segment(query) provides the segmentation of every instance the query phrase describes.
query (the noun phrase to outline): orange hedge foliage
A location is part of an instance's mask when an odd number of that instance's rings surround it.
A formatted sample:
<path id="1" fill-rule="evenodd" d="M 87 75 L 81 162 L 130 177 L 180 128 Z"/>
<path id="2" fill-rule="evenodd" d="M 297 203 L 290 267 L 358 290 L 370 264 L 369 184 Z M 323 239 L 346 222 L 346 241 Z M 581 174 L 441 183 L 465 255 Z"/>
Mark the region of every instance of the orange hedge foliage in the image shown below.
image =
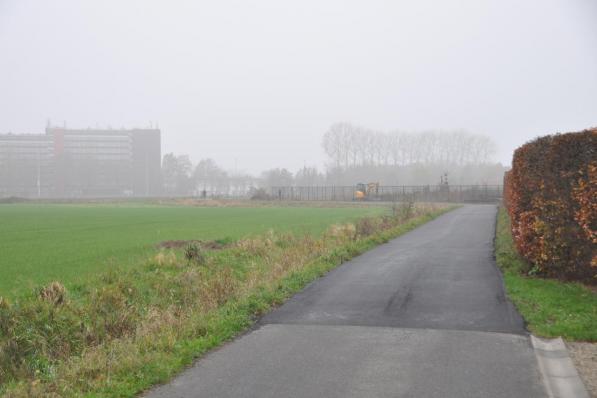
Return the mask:
<path id="1" fill-rule="evenodd" d="M 558 134 L 539 138 L 520 147 L 514 153 L 512 169 L 506 174 L 504 183 L 505 202 L 512 221 L 512 231 L 515 243 L 520 254 L 530 262 L 537 273 L 551 277 L 581 280 L 597 284 L 597 127 L 577 133 Z"/>

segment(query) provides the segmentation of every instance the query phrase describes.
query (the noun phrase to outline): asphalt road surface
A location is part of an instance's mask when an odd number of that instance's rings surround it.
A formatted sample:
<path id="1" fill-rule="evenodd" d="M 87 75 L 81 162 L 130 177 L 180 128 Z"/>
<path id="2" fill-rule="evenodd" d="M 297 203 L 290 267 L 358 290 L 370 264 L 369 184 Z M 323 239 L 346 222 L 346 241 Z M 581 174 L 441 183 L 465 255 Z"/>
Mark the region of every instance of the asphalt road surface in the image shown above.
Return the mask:
<path id="1" fill-rule="evenodd" d="M 530 398 L 546 396 L 534 354 L 521 317 L 505 297 L 502 281 L 493 258 L 496 207 L 489 205 L 469 205 L 446 214 L 386 244 L 380 246 L 344 264 L 309 286 L 282 306 L 263 318 L 256 330 L 209 354 L 168 384 L 152 390 L 148 397 L 353 397 Z"/>

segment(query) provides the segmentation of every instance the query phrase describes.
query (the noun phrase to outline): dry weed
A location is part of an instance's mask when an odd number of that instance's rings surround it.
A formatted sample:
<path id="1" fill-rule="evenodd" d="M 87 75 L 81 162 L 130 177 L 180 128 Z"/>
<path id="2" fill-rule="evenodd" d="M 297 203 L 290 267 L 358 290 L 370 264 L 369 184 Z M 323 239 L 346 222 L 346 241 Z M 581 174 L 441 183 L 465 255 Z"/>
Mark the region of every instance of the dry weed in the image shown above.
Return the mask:
<path id="1" fill-rule="evenodd" d="M 43 301 L 50 303 L 54 305 L 60 305 L 64 303 L 66 299 L 66 289 L 61 283 L 57 282 L 53 282 L 48 285 L 40 289 L 38 296 Z"/>
<path id="2" fill-rule="evenodd" d="M 0 296 L 0 310 L 5 310 L 10 308 L 10 304 L 7 299 L 3 298 L 5 297 Z"/>
<path id="3" fill-rule="evenodd" d="M 178 265 L 176 254 L 172 251 L 166 251 L 162 250 L 156 254 L 153 258 L 153 262 L 159 266 L 165 266 L 169 267 L 178 266 L 179 264 Z"/>
<path id="4" fill-rule="evenodd" d="M 262 257 L 266 255 L 271 249 L 274 245 L 273 240 L 268 237 L 264 237 L 260 238 L 251 238 L 243 239 L 238 241 L 235 246 L 242 251 L 250 255 L 255 256 Z"/>
<path id="5" fill-rule="evenodd" d="M 326 237 L 342 241 L 349 240 L 354 240 L 356 237 L 356 228 L 354 224 L 350 223 L 344 224 L 335 224 L 329 227 L 325 234 Z"/>
<path id="6" fill-rule="evenodd" d="M 377 232 L 379 227 L 378 223 L 374 219 L 370 218 L 363 218 L 358 220 L 356 224 L 356 235 L 359 237 L 367 237 L 372 235 Z"/>
<path id="7" fill-rule="evenodd" d="M 121 337 L 132 333 L 135 329 L 140 315 L 137 307 L 130 303 L 128 296 L 133 294 L 132 287 L 113 285 L 104 287 L 93 292 L 89 308 L 90 316 L 90 327 L 88 328 L 86 338 L 89 343 L 95 343 Z"/>
<path id="8" fill-rule="evenodd" d="M 185 249 L 184 254 L 187 261 L 193 263 L 197 265 L 204 265 L 207 260 L 206 256 L 200 245 L 194 243 L 190 243 Z"/>
<path id="9" fill-rule="evenodd" d="M 225 267 L 215 272 L 210 278 L 203 281 L 202 287 L 199 291 L 201 304 L 205 310 L 210 310 L 216 308 L 232 298 L 233 298 L 238 289 L 238 285 L 239 281 L 234 276 L 231 268 Z"/>

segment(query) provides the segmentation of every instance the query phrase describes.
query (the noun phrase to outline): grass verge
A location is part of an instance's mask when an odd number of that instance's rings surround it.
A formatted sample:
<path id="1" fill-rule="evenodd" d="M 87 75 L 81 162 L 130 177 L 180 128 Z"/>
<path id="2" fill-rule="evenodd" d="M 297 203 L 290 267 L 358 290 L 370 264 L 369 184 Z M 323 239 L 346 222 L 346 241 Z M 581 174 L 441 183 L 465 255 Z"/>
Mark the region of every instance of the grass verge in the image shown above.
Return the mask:
<path id="1" fill-rule="evenodd" d="M 96 281 L 66 291 L 60 283 L 53 283 L 12 303 L 0 299 L 0 389 L 5 397 L 67 396 L 110 397 L 132 396 L 155 384 L 164 382 L 201 355 L 249 328 L 259 316 L 301 289 L 308 283 L 350 258 L 413 229 L 450 209 L 431 206 L 406 206 L 395 210 L 392 216 L 365 218 L 354 223 L 331 226 L 322 236 L 269 233 L 260 237 L 239 240 L 226 250 L 205 251 L 195 248 L 191 254 L 173 250 L 161 252 L 139 268 L 115 271 L 99 276 Z"/>
<path id="2" fill-rule="evenodd" d="M 497 263 L 503 272 L 507 293 L 528 324 L 528 329 L 535 335 L 545 337 L 556 337 L 560 336 L 568 340 L 577 341 L 597 341 L 597 294 L 582 284 L 535 277 L 528 275 L 530 267 L 516 252 L 511 234 L 509 217 L 504 208 L 500 207 L 498 215 L 495 250 Z"/>

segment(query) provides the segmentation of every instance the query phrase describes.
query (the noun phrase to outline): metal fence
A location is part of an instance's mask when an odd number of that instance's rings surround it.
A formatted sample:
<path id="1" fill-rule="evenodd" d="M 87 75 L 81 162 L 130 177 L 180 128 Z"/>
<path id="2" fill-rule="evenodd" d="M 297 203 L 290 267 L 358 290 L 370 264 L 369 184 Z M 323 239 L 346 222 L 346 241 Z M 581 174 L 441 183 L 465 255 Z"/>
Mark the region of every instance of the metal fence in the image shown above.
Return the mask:
<path id="1" fill-rule="evenodd" d="M 399 201 L 426 202 L 480 203 L 498 203 L 502 198 L 504 188 L 500 185 L 427 185 L 423 186 L 381 186 L 369 194 L 365 200 L 372 201 L 386 201 L 390 202 Z M 270 188 L 269 194 L 273 200 L 306 201 L 356 201 L 356 186 L 278 186 Z"/>

